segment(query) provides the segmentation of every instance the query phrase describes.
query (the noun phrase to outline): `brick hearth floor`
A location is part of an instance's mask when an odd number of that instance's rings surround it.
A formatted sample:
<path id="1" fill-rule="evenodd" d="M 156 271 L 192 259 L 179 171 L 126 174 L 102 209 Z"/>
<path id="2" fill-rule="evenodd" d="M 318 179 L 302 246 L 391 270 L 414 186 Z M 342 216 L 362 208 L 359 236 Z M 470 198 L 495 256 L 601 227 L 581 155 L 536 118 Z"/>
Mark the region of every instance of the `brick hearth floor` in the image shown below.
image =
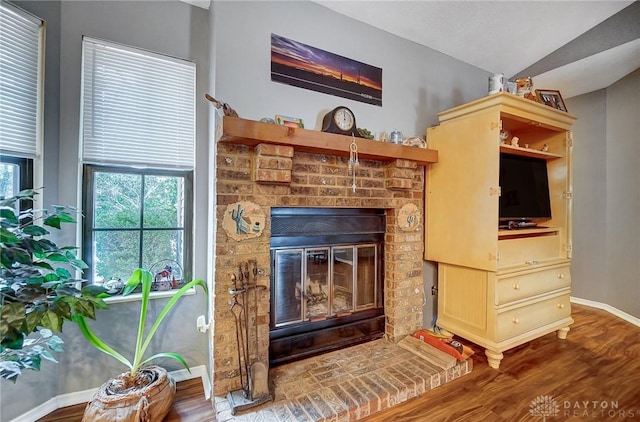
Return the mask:
<path id="1" fill-rule="evenodd" d="M 238 412 L 232 417 L 229 402 L 224 397 L 215 397 L 218 422 L 234 421 L 249 422 L 309 422 L 313 421 L 342 422 L 355 421 L 425 393 L 432 389 L 469 373 L 472 369 L 472 359 L 467 359 L 448 370 L 438 367 L 390 342 L 381 339 L 271 369 L 269 374 L 271 391 L 274 396 L 274 400 L 259 407 Z"/>

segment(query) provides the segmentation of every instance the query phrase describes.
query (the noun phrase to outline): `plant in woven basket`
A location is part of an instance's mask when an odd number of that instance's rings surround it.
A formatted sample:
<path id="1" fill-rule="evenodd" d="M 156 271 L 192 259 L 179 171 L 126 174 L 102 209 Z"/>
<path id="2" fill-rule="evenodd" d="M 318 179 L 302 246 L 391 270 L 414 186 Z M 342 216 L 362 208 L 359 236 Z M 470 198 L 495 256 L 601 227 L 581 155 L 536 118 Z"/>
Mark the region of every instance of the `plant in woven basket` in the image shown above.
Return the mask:
<path id="1" fill-rule="evenodd" d="M 86 407 L 83 420 L 89 422 L 106 421 L 140 421 L 144 422 L 161 421 L 171 408 L 175 392 L 175 382 L 163 367 L 155 366 L 145 366 L 153 360 L 160 358 L 171 358 L 177 360 L 190 372 L 189 366 L 181 355 L 171 352 L 161 352 L 146 358 L 144 357 L 154 335 L 167 315 L 182 296 L 190 289 L 198 285 L 206 292 L 206 283 L 198 279 L 187 283 L 174 293 L 156 319 L 146 336 L 144 335 L 153 277 L 149 271 L 140 268 L 135 270 L 129 278 L 122 294 L 127 295 L 134 291 L 140 285 L 142 289 L 140 315 L 133 360 L 128 359 L 103 341 L 92 331 L 84 317 L 80 315 L 75 316 L 74 320 L 89 343 L 98 350 L 112 357 L 127 367 L 129 371 L 112 378 L 102 385 Z"/>
<path id="2" fill-rule="evenodd" d="M 82 283 L 73 277 L 72 272 L 87 268 L 86 264 L 76 257 L 76 246 L 60 247 L 49 239 L 50 229 L 60 229 L 62 223 L 75 223 L 74 215 L 78 210 L 67 206 L 54 206 L 52 210 L 34 210 L 30 207 L 38 193 L 34 190 L 25 190 L 12 197 L 0 201 L 0 377 L 15 382 L 24 369 L 39 370 L 43 359 L 56 362 L 52 351 L 61 353 L 63 341 L 55 334 L 62 331 L 64 321 L 70 321 L 75 314 L 95 319 L 95 309 L 108 307 L 101 299 L 105 289 L 95 286 L 87 286 L 78 290 Z M 19 212 L 19 203 L 28 209 Z"/>

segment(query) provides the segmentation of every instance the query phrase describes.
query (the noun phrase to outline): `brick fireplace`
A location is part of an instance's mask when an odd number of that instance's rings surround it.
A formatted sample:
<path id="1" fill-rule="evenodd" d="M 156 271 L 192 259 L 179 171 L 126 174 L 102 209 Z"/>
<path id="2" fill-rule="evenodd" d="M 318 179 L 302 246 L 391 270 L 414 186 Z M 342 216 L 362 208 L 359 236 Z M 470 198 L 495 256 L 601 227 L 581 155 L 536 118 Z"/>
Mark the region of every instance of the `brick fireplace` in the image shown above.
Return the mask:
<path id="1" fill-rule="evenodd" d="M 220 396 L 239 388 L 240 384 L 235 322 L 229 310 L 233 297 L 228 293 L 240 262 L 256 260 L 258 269 L 257 283 L 268 288 L 255 291 L 258 305 L 249 309 L 249 327 L 257 323 L 257 343 L 254 334 L 250 337 L 249 349 L 255 351 L 250 358 L 251 363 L 257 360 L 268 365 L 270 318 L 270 208 L 283 207 L 362 208 L 384 210 L 386 222 L 384 237 L 384 336 L 394 342 L 422 327 L 423 285 L 423 257 L 424 243 L 422 217 L 411 230 L 401 226 L 407 220 L 403 210 L 412 207 L 418 216 L 424 215 L 424 166 L 406 158 L 361 159 L 357 174 L 357 190 L 353 192 L 348 167 L 348 158 L 329 150 L 325 153 L 301 152 L 306 149 L 270 143 L 231 142 L 224 137 L 217 143 L 216 203 L 217 225 L 215 268 L 213 342 L 213 371 L 214 395 Z M 236 240 L 226 232 L 222 224 L 228 205 L 248 201 L 258 205 L 265 214 L 265 225 L 260 236 Z M 338 137 L 341 142 L 348 142 L 347 137 Z M 365 144 L 374 141 L 357 140 Z M 388 147 L 381 144 L 375 148 Z M 391 149 L 401 147 L 388 145 Z"/>

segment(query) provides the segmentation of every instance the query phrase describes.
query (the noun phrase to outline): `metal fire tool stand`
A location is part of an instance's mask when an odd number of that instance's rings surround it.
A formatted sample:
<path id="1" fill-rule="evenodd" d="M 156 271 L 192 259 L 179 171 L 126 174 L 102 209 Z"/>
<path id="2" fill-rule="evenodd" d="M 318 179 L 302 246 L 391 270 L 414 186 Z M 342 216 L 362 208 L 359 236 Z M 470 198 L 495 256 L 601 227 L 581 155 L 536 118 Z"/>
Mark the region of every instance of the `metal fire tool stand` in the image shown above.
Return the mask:
<path id="1" fill-rule="evenodd" d="M 241 389 L 232 391 L 226 395 L 231 407 L 231 412 L 234 416 L 236 411 L 252 408 L 272 400 L 268 384 L 268 370 L 265 364 L 257 360 L 258 351 L 257 298 L 257 290 L 263 290 L 267 287 L 257 284 L 258 269 L 256 259 L 249 262 L 240 263 L 238 267 L 238 275 L 232 275 L 233 287 L 228 291 L 233 297 L 229 311 L 235 319 L 239 370 Z M 250 364 L 249 325 L 249 303 L 249 290 L 253 290 L 254 308 L 255 347 L 254 354 L 256 360 Z M 250 263 L 252 267 L 251 272 L 249 268 Z M 253 282 L 249 284 L 251 277 Z M 237 300 L 240 295 L 241 301 Z"/>

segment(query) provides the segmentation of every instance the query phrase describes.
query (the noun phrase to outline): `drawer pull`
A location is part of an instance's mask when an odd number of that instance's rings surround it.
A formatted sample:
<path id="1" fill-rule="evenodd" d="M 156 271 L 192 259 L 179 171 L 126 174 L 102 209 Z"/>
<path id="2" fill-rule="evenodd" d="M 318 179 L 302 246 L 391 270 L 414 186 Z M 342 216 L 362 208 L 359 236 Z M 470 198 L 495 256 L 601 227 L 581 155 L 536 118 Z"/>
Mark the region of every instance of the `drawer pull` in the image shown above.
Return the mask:
<path id="1" fill-rule="evenodd" d="M 558 278 L 560 279 L 564 279 L 564 274 L 562 273 L 558 273 Z"/>
<path id="2" fill-rule="evenodd" d="M 537 265 L 539 262 L 536 260 L 527 260 L 525 263 L 525 264 L 530 265 Z"/>
<path id="3" fill-rule="evenodd" d="M 514 317 L 513 319 L 512 317 L 512 323 L 517 324 L 519 324 L 519 318 Z"/>
<path id="4" fill-rule="evenodd" d="M 513 287 L 514 290 L 520 290 L 520 288 L 519 284 L 515 283 L 514 283 L 512 287 Z"/>
<path id="5" fill-rule="evenodd" d="M 556 306 L 560 309 L 564 309 L 565 305 L 561 303 L 560 303 Z"/>

